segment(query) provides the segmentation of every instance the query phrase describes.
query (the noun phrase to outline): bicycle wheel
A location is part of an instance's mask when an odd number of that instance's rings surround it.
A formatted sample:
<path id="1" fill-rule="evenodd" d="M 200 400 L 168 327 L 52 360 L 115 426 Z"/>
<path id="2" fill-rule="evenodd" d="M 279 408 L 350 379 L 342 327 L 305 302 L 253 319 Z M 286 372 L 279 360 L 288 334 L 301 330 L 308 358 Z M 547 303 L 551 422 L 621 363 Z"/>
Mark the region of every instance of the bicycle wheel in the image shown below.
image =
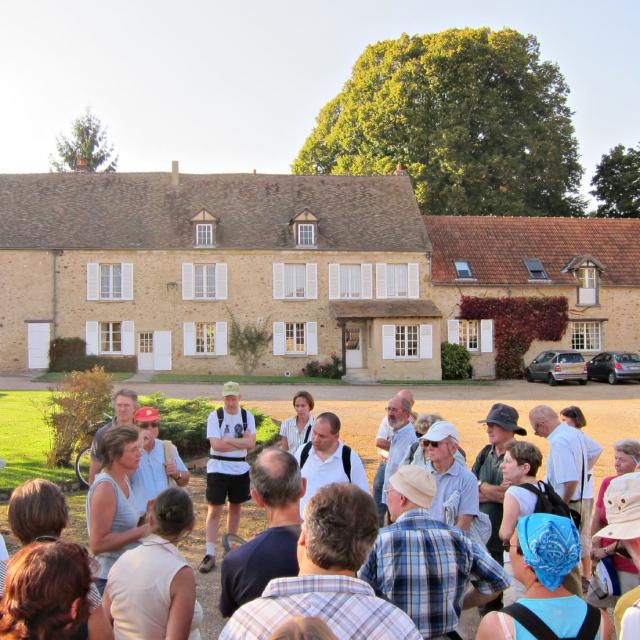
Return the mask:
<path id="1" fill-rule="evenodd" d="M 80 483 L 82 488 L 89 488 L 89 471 L 91 459 L 91 448 L 88 447 L 83 449 L 77 454 L 75 462 L 75 470 L 77 478 Z"/>

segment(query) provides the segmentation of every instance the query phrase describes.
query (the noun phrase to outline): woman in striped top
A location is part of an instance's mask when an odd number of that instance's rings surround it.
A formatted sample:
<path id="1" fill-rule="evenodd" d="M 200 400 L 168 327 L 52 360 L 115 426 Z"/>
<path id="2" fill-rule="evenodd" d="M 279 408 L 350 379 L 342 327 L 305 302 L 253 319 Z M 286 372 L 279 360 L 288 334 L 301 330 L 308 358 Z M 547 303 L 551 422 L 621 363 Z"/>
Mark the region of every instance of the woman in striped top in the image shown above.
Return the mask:
<path id="1" fill-rule="evenodd" d="M 311 440 L 311 432 L 314 419 L 311 413 L 314 407 L 314 400 L 312 395 L 305 391 L 300 391 L 293 397 L 293 405 L 297 415 L 282 422 L 280 429 L 281 443 L 281 447 L 286 451 L 293 453 L 297 450 L 299 446 Z"/>

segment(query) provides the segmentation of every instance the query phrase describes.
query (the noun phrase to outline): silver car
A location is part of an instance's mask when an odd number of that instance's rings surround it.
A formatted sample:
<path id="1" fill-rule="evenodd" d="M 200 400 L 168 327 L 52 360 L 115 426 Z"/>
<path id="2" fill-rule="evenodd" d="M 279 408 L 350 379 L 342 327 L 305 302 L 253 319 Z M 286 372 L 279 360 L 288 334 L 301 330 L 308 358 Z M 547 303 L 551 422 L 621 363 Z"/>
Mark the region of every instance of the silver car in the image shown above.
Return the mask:
<path id="1" fill-rule="evenodd" d="M 582 385 L 587 384 L 587 373 L 585 360 L 580 352 L 569 350 L 553 350 L 540 353 L 528 366 L 525 371 L 526 378 L 530 383 L 539 380 L 546 381 L 549 385 L 554 386 L 559 382 L 568 381 L 577 381 Z"/>

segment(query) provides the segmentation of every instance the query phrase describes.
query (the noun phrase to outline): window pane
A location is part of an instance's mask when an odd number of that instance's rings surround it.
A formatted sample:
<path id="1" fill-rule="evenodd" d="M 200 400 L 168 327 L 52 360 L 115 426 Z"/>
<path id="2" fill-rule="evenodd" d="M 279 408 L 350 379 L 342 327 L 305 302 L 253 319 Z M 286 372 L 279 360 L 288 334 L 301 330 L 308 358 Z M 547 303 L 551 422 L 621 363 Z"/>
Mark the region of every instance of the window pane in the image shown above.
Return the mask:
<path id="1" fill-rule="evenodd" d="M 408 264 L 391 264 L 387 266 L 387 293 L 389 297 L 408 297 Z"/>
<path id="2" fill-rule="evenodd" d="M 314 231 L 315 224 L 298 224 L 298 245 L 312 246 L 315 244 Z"/>
<path id="3" fill-rule="evenodd" d="M 306 265 L 302 264 L 284 264 L 285 273 L 284 282 L 285 298 L 305 298 L 306 272 Z"/>
<path id="4" fill-rule="evenodd" d="M 153 353 L 153 332 L 141 332 L 139 335 L 139 353 Z"/>
<path id="5" fill-rule="evenodd" d="M 419 340 L 418 325 L 396 325 L 395 345 L 396 357 L 417 357 L 418 355 Z"/>
<path id="6" fill-rule="evenodd" d="M 361 298 L 361 265 L 340 265 L 340 298 Z"/>
<path id="7" fill-rule="evenodd" d="M 215 323 L 196 323 L 196 353 L 209 354 L 215 354 Z"/>
<path id="8" fill-rule="evenodd" d="M 285 323 L 285 351 L 288 353 L 305 353 L 305 323 Z"/>
<path id="9" fill-rule="evenodd" d="M 455 261 L 455 266 L 458 278 L 471 278 L 472 274 L 469 265 L 467 261 Z"/>
<path id="10" fill-rule="evenodd" d="M 100 265 L 101 286 L 100 293 L 100 298 L 110 298 L 111 284 L 111 270 L 110 265 Z"/>
<path id="11" fill-rule="evenodd" d="M 195 278 L 194 297 L 199 298 L 215 298 L 215 265 L 195 265 L 194 270 Z"/>
<path id="12" fill-rule="evenodd" d="M 111 298 L 122 298 L 122 271 L 121 264 L 113 264 L 112 267 L 112 287 Z"/>
<path id="13" fill-rule="evenodd" d="M 579 286 L 582 288 L 586 288 L 590 289 L 596 287 L 596 272 L 595 268 L 591 267 L 585 267 L 578 270 L 578 276 Z"/>
<path id="14" fill-rule="evenodd" d="M 100 323 L 100 350 L 104 353 L 117 353 L 121 352 L 121 322 L 106 322 L 104 323 Z"/>
<path id="15" fill-rule="evenodd" d="M 595 321 L 591 322 L 576 322 L 572 323 L 572 348 L 577 350 L 592 351 L 599 351 L 601 348 L 601 327 L 600 322 Z"/>
<path id="16" fill-rule="evenodd" d="M 196 228 L 196 244 L 202 246 L 213 246 L 213 224 L 198 224 Z"/>
<path id="17" fill-rule="evenodd" d="M 478 350 L 478 320 L 458 320 L 459 332 L 459 344 L 471 351 Z"/>

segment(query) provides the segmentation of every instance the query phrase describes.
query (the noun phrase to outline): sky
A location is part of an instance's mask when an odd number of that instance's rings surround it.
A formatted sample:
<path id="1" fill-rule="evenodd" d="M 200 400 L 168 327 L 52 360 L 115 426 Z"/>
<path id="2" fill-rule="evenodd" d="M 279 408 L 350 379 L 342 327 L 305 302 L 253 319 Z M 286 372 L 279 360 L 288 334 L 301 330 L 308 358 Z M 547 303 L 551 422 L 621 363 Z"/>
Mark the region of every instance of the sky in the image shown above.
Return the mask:
<path id="1" fill-rule="evenodd" d="M 635 0 L 474 1 L 390 0 L 285 0 L 226 2 L 215 0 L 111 0 L 99 3 L 88 0 L 1 0 L 0 5 L 0 173 L 47 173 L 58 135 L 69 135 L 71 123 L 89 107 L 107 128 L 108 137 L 119 155 L 119 172 L 170 171 L 172 160 L 178 160 L 183 173 L 289 173 L 291 164 L 312 129 L 321 107 L 339 92 L 365 46 L 382 40 L 465 27 L 511 28 L 538 37 L 542 59 L 557 63 L 571 90 L 568 98 L 585 173 L 581 191 L 588 196 L 589 183 L 601 156 L 616 145 L 635 146 L 640 143 L 640 3 Z"/>

